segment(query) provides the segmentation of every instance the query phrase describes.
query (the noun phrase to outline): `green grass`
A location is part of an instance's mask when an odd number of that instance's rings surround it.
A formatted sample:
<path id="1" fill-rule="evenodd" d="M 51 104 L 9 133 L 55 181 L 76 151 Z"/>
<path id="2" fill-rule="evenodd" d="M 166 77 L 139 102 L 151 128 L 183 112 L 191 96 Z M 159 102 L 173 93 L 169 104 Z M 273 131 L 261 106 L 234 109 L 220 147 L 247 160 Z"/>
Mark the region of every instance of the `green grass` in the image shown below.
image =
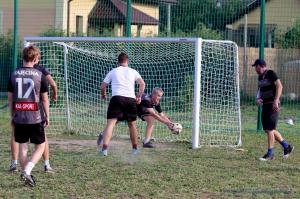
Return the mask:
<path id="1" fill-rule="evenodd" d="M 296 126 L 288 126 L 281 121 L 279 126 L 287 140 L 295 145 L 295 151 L 289 159 L 283 161 L 281 145 L 275 144 L 275 160 L 271 162 L 260 162 L 257 158 L 265 153 L 267 140 L 264 133 L 255 133 L 255 108 L 251 107 L 242 107 L 243 129 L 242 139 L 243 143 L 243 151 L 227 148 L 206 147 L 195 150 L 190 149 L 191 143 L 156 143 L 158 147 L 150 150 L 142 149 L 140 154 L 136 156 L 130 155 L 130 141 L 113 138 L 108 157 L 99 157 L 96 152 L 95 137 L 81 136 L 66 134 L 51 136 L 50 153 L 51 162 L 56 171 L 56 174 L 44 174 L 42 160 L 34 167 L 33 174 L 37 179 L 37 187 L 33 188 L 25 187 L 19 179 L 19 173 L 11 174 L 7 171 L 10 161 L 10 151 L 9 147 L 10 131 L 7 114 L 0 113 L 0 173 L 1 177 L 0 186 L 0 198 L 300 198 L 300 183 L 299 179 L 300 165 L 299 149 L 300 149 L 299 133 L 300 128 L 296 121 Z M 294 114 L 298 110 L 291 109 L 287 115 Z"/>

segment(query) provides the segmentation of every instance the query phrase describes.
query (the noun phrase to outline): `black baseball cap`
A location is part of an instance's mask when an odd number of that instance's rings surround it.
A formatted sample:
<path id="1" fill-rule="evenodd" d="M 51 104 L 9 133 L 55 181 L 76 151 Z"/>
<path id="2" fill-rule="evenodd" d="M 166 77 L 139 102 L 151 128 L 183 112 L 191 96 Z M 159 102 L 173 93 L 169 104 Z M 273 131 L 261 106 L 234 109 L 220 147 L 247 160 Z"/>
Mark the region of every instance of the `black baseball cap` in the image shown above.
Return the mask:
<path id="1" fill-rule="evenodd" d="M 266 61 L 265 63 L 264 59 L 257 59 L 252 66 L 254 66 L 261 65 L 266 66 Z"/>

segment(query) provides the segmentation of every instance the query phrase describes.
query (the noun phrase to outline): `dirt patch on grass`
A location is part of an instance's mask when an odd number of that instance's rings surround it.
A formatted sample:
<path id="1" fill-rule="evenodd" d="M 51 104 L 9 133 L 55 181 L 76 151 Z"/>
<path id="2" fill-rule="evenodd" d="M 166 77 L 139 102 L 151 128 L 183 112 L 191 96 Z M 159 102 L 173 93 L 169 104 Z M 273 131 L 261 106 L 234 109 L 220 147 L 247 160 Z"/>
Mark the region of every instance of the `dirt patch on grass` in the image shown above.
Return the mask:
<path id="1" fill-rule="evenodd" d="M 74 139 L 54 138 L 49 138 L 48 141 L 50 145 L 54 145 L 61 149 L 78 151 L 78 150 L 90 148 L 96 148 L 98 147 L 96 142 L 96 138 L 95 140 L 88 139 L 90 140 L 81 140 L 83 139 L 78 140 Z M 110 143 L 110 147 L 127 148 L 131 146 L 131 143 L 129 139 L 113 138 Z M 176 143 L 168 143 L 154 142 L 155 147 L 161 149 L 165 150 L 170 149 L 176 147 Z M 142 148 L 142 141 L 139 141 L 139 148 Z"/>

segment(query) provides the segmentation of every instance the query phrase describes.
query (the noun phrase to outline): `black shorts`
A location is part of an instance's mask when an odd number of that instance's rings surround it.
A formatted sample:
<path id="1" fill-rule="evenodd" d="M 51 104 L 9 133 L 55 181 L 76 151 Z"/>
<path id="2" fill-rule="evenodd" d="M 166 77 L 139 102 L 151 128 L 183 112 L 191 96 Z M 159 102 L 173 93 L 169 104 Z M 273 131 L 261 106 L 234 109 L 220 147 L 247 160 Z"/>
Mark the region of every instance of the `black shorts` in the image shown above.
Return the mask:
<path id="1" fill-rule="evenodd" d="M 14 123 L 15 139 L 16 142 L 19 143 L 26 143 L 29 141 L 34 144 L 41 144 L 45 142 L 45 136 L 44 125 L 41 121 L 41 123 L 33 124 L 22 124 Z"/>
<path id="2" fill-rule="evenodd" d="M 123 121 L 125 120 L 129 122 L 134 121 L 136 121 L 137 115 L 137 108 L 136 99 L 127 97 L 119 96 L 113 96 L 110 101 L 107 112 L 107 119 L 118 119 L 118 121 Z"/>
<path id="3" fill-rule="evenodd" d="M 143 107 L 139 107 L 138 105 L 138 113 L 137 113 L 139 118 L 141 118 L 143 122 L 144 121 L 145 121 L 144 117 L 147 116 L 151 116 L 151 115 L 146 109 L 148 108 Z"/>
<path id="4" fill-rule="evenodd" d="M 273 103 L 268 103 L 270 104 L 264 104 L 262 107 L 262 121 L 263 129 L 266 130 L 275 130 L 277 126 L 279 114 L 279 112 L 275 112 L 273 109 Z"/>
<path id="5" fill-rule="evenodd" d="M 141 118 L 142 121 L 145 121 L 144 117 L 148 116 L 152 116 L 151 115 L 150 113 L 145 113 L 143 114 L 138 114 L 138 117 Z"/>

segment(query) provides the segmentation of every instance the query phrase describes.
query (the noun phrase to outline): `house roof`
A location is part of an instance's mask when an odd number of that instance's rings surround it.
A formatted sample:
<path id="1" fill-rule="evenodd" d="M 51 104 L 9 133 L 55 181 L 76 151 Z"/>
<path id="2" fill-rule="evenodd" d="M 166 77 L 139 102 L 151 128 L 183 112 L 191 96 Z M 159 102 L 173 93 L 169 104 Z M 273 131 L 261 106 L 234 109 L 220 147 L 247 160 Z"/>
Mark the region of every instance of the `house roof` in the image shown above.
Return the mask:
<path id="1" fill-rule="evenodd" d="M 127 3 L 126 3 L 121 0 L 100 0 L 102 1 L 98 1 L 92 10 L 89 15 L 89 19 L 106 20 L 110 20 L 114 22 L 125 23 L 127 16 Z M 132 11 L 131 22 L 133 24 L 154 25 L 158 25 L 159 23 L 160 22 L 156 19 L 137 9 L 132 7 Z"/>
<path id="2" fill-rule="evenodd" d="M 246 9 L 242 10 L 242 11 L 236 14 L 236 16 L 232 17 L 236 20 L 235 21 L 239 19 L 245 15 L 246 14 L 248 14 L 254 10 L 258 7 L 260 7 L 261 3 L 261 0 L 248 0 L 247 4 Z M 271 0 L 266 0 L 266 4 L 269 1 Z"/>
<path id="3" fill-rule="evenodd" d="M 168 4 L 168 3 L 172 4 L 176 4 L 178 0 L 132 0 L 132 2 L 143 3 L 148 3 L 157 4 L 164 3 Z"/>

